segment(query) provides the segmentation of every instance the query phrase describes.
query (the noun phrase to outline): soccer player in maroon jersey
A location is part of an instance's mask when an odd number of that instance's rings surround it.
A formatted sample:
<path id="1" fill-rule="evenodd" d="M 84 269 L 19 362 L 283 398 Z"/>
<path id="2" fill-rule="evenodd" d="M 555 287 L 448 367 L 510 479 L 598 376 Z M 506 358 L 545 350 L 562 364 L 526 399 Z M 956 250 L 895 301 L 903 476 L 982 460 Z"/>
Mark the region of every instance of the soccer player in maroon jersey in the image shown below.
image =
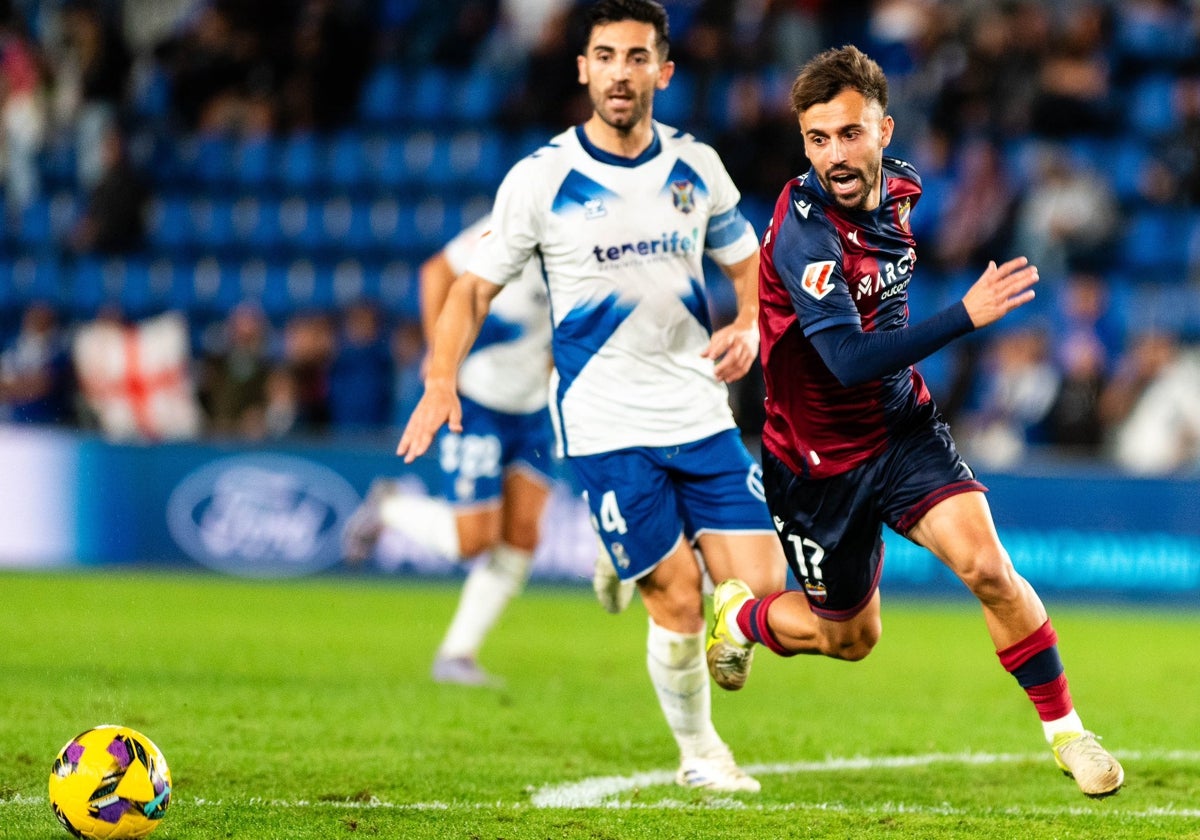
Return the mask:
<path id="1" fill-rule="evenodd" d="M 879 581 L 883 560 L 882 524 L 937 555 L 978 598 L 1001 664 L 1015 677 L 1034 704 L 1059 767 L 1090 797 L 1114 794 L 1123 782 L 1123 768 L 1083 725 L 1073 706 L 1051 622 L 1036 592 L 1017 572 L 998 538 L 981 485 L 961 458 L 914 363 L 961 335 L 986 326 L 1033 299 L 1038 273 L 1023 257 L 988 266 L 962 300 L 927 319 L 910 324 L 906 294 L 918 256 L 908 220 L 921 195 L 921 179 L 909 164 L 883 155 L 894 130 L 882 68 L 853 46 L 822 52 L 801 70 L 790 92 L 812 169 L 785 186 L 761 243 L 759 327 L 767 400 L 763 442 L 764 490 L 789 563 L 802 589 L 756 598 L 739 580 L 724 580 L 714 594 L 715 619 L 707 640 L 708 668 L 719 685 L 734 690 L 744 684 L 756 642 L 781 655 L 813 653 L 857 661 L 869 654 L 881 634 Z"/>

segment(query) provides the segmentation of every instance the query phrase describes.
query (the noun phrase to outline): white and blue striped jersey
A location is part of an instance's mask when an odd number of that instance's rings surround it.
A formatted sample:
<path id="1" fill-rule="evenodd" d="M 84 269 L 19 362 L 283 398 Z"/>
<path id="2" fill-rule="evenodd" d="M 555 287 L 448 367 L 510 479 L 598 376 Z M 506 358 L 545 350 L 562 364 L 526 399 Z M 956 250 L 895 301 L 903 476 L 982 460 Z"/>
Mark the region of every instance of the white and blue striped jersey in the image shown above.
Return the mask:
<path id="1" fill-rule="evenodd" d="M 511 283 L 494 299 L 479 335 L 459 370 L 458 389 L 462 395 L 490 409 L 513 414 L 527 414 L 546 408 L 548 401 L 548 379 L 551 366 L 550 345 L 551 331 L 546 291 L 539 264 L 531 259 L 515 281 Z M 490 217 L 485 216 L 453 238 L 442 250 L 455 275 L 463 272 L 489 229 Z"/>
<path id="2" fill-rule="evenodd" d="M 714 149 L 677 130 L 656 122 L 654 143 L 635 160 L 604 153 L 588 141 L 581 126 L 562 133 L 509 170 L 496 196 L 491 229 L 467 268 L 489 281 L 506 284 L 517 279 L 531 257 L 540 260 L 550 298 L 555 370 L 551 383 L 551 409 L 562 455 L 588 455 L 636 446 L 669 446 L 699 440 L 735 426 L 725 385 L 714 378 L 714 361 L 700 357 L 712 332 L 702 261 L 705 252 L 718 264 L 731 265 L 752 256 L 759 247 L 755 233 L 738 209 L 740 195 Z"/>

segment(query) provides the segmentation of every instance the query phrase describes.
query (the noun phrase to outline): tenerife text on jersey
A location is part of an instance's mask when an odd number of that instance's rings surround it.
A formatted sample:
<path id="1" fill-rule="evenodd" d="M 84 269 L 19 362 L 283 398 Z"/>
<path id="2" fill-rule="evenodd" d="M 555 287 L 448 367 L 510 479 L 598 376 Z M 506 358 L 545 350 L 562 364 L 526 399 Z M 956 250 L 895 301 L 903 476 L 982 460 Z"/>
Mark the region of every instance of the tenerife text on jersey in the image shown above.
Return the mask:
<path id="1" fill-rule="evenodd" d="M 696 227 L 688 234 L 682 234 L 678 231 L 664 232 L 659 239 L 643 240 L 635 242 L 626 242 L 619 245 L 604 246 L 598 245 L 593 247 L 592 251 L 598 263 L 602 264 L 616 262 L 628 255 L 660 257 L 676 254 L 685 255 L 699 251 L 700 233 Z"/>

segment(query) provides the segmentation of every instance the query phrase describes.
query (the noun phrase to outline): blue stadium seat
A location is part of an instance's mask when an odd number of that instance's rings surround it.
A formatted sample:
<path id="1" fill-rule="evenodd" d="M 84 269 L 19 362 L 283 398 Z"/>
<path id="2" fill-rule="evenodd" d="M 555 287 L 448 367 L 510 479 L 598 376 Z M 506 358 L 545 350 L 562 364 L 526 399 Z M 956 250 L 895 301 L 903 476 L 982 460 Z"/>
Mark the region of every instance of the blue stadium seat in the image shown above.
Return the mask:
<path id="1" fill-rule="evenodd" d="M 496 117 L 504 103 L 506 84 L 501 75 L 489 69 L 473 69 L 458 80 L 455 89 L 454 115 L 463 124 L 474 126 L 481 126 L 491 123 Z"/>
<path id="2" fill-rule="evenodd" d="M 671 80 L 669 87 L 655 96 L 653 114 L 655 119 L 665 124 L 686 130 L 688 126 L 694 123 L 693 112 L 695 92 L 695 83 L 691 75 L 677 70 Z"/>
<path id="3" fill-rule="evenodd" d="M 61 306 L 68 304 L 68 291 L 58 259 L 52 255 L 44 255 L 39 257 L 23 256 L 11 261 L 7 259 L 0 261 L 0 287 L 4 287 L 10 305 L 17 309 L 24 308 L 29 302 L 44 301 Z"/>
<path id="4" fill-rule="evenodd" d="M 320 204 L 298 196 L 293 196 L 283 200 L 279 206 L 279 227 L 284 245 L 298 252 L 308 252 L 322 245 L 324 236 L 322 228 Z"/>
<path id="5" fill-rule="evenodd" d="M 200 198 L 189 203 L 189 214 L 196 245 L 200 250 L 219 254 L 230 251 L 237 242 L 234 224 L 234 206 L 232 200 L 225 198 L 214 199 Z"/>
<path id="6" fill-rule="evenodd" d="M 322 235 L 320 243 L 322 248 L 343 251 L 348 248 L 347 237 L 354 221 L 353 203 L 345 197 L 337 197 L 324 202 L 321 209 L 321 229 Z"/>
<path id="7" fill-rule="evenodd" d="M 107 259 L 95 257 L 85 257 L 78 260 L 74 266 L 73 281 L 70 285 L 71 290 L 69 307 L 72 317 L 79 320 L 91 320 L 104 306 L 119 303 L 124 284 L 125 261 L 119 258 Z"/>
<path id="8" fill-rule="evenodd" d="M 420 317 L 418 285 L 414 265 L 407 260 L 391 260 L 381 265 L 378 275 L 378 298 L 385 310 L 396 317 L 407 319 L 415 319 Z"/>
<path id="9" fill-rule="evenodd" d="M 345 131 L 332 138 L 326 149 L 325 172 L 325 180 L 333 191 L 356 190 L 364 186 L 367 182 L 364 138 L 356 132 Z"/>
<path id="10" fill-rule="evenodd" d="M 368 181 L 378 189 L 389 191 L 405 190 L 414 187 L 418 181 L 418 173 L 409 168 L 406 158 L 404 138 L 377 136 L 367 140 L 364 145 L 364 160 Z"/>
<path id="11" fill-rule="evenodd" d="M 1130 89 L 1126 111 L 1130 127 L 1139 134 L 1150 138 L 1161 137 L 1179 128 L 1179 116 L 1174 106 L 1174 90 L 1176 83 L 1175 76 L 1164 74 L 1154 74 L 1140 80 Z"/>
<path id="12" fill-rule="evenodd" d="M 195 243 L 192 233 L 192 226 L 187 198 L 175 195 L 152 198 L 148 206 L 146 236 L 149 247 L 167 253 L 176 253 L 181 250 L 192 247 Z"/>
<path id="13" fill-rule="evenodd" d="M 1185 280 L 1189 232 L 1186 219 L 1173 209 L 1157 207 L 1134 212 L 1127 220 L 1121 247 L 1122 263 L 1132 278 L 1140 282 L 1180 283 Z"/>
<path id="14" fill-rule="evenodd" d="M 284 190 L 298 192 L 311 192 L 319 183 L 322 171 L 322 150 L 321 145 L 315 136 L 310 134 L 299 134 L 287 138 L 283 143 L 278 162 L 277 180 Z"/>
<path id="15" fill-rule="evenodd" d="M 319 275 L 322 281 L 318 283 L 318 295 L 321 305 L 339 310 L 354 302 L 364 299 L 366 284 L 366 274 L 361 260 L 354 257 L 347 257 L 326 265 L 325 270 Z"/>
<path id="16" fill-rule="evenodd" d="M 199 186 L 212 190 L 226 188 L 234 182 L 235 141 L 224 135 L 209 134 L 200 136 L 189 142 L 185 142 L 180 145 L 180 156 L 192 178 Z"/>
<path id="17" fill-rule="evenodd" d="M 406 115 L 405 107 L 408 96 L 407 86 L 402 70 L 397 66 L 385 63 L 378 66 L 370 75 L 363 86 L 360 96 L 358 111 L 360 118 L 369 125 L 389 127 L 399 124 Z"/>
<path id="18" fill-rule="evenodd" d="M 454 117 L 455 99 L 455 91 L 459 81 L 458 75 L 449 70 L 431 65 L 422 68 L 414 80 L 408 96 L 409 109 L 406 116 L 413 122 L 420 124 L 433 124 L 445 122 Z"/>
<path id="19" fill-rule="evenodd" d="M 1132 204 L 1142 200 L 1141 187 L 1143 177 L 1152 158 L 1141 137 L 1131 133 L 1113 144 L 1109 160 L 1108 173 L 1115 197 L 1124 204 Z"/>
<path id="20" fill-rule="evenodd" d="M 197 260 L 179 264 L 178 287 L 176 291 L 177 300 L 181 299 L 186 309 L 203 320 L 222 317 L 232 309 L 241 299 L 237 264 L 209 254 Z"/>
<path id="21" fill-rule="evenodd" d="M 275 260 L 266 261 L 263 292 L 259 302 L 265 314 L 272 320 L 277 322 L 286 319 L 293 311 L 293 303 L 288 293 L 288 273 L 289 263 L 285 261 Z"/>
<path id="22" fill-rule="evenodd" d="M 368 210 L 368 219 L 371 250 L 386 255 L 394 249 L 400 224 L 400 205 L 393 199 L 380 199 L 370 203 Z"/>
<path id="23" fill-rule="evenodd" d="M 246 139 L 238 143 L 234 151 L 233 174 L 234 186 L 241 191 L 259 190 L 270 185 L 273 177 L 274 162 L 279 154 L 278 146 L 271 138 L 260 136 Z"/>
<path id="24" fill-rule="evenodd" d="M 466 130 L 451 133 L 434 135 L 423 133 L 412 135 L 406 148 L 409 166 L 419 172 L 424 171 L 424 183 L 436 189 L 485 190 L 492 192 L 498 186 L 511 163 L 503 137 L 495 131 Z"/>
<path id="25" fill-rule="evenodd" d="M 16 240 L 25 250 L 37 252 L 51 250 L 63 244 L 68 238 L 80 212 L 80 202 L 71 192 L 61 191 L 51 196 L 41 195 L 36 197 L 21 211 L 16 232 Z"/>

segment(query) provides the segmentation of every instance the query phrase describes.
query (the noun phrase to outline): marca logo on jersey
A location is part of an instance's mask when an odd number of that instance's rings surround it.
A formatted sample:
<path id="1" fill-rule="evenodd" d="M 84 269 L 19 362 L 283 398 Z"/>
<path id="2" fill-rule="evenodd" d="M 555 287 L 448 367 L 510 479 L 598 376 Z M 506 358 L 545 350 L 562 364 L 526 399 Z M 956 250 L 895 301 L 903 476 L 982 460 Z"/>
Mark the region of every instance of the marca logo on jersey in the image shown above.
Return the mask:
<path id="1" fill-rule="evenodd" d="M 882 299 L 886 299 L 903 290 L 910 278 L 916 259 L 916 251 L 910 247 L 906 254 L 894 263 L 884 263 L 878 272 L 872 275 L 864 275 L 858 279 L 854 296 L 856 300 L 875 294 L 880 294 Z"/>
<path id="2" fill-rule="evenodd" d="M 806 266 L 801 283 L 803 290 L 817 300 L 823 299 L 834 288 L 831 279 L 835 264 L 834 261 L 819 261 Z"/>

